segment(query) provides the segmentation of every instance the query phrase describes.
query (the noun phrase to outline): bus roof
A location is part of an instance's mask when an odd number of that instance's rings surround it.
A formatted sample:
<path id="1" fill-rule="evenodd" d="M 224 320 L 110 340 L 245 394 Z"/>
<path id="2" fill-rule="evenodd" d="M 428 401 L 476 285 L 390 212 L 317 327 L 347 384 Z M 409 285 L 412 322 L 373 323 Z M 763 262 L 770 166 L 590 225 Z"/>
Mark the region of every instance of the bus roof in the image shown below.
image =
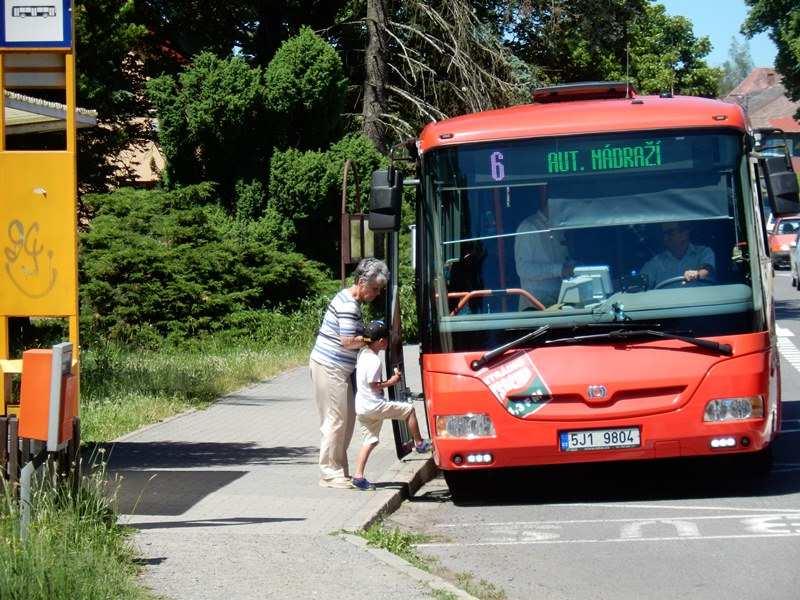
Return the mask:
<path id="1" fill-rule="evenodd" d="M 436 148 L 462 144 L 503 140 L 585 134 L 683 128 L 716 127 L 747 129 L 744 114 L 739 105 L 697 97 L 679 96 L 672 97 L 638 96 L 632 99 L 584 100 L 521 105 L 507 108 L 470 114 L 428 124 L 420 134 L 420 151 L 424 153 Z"/>

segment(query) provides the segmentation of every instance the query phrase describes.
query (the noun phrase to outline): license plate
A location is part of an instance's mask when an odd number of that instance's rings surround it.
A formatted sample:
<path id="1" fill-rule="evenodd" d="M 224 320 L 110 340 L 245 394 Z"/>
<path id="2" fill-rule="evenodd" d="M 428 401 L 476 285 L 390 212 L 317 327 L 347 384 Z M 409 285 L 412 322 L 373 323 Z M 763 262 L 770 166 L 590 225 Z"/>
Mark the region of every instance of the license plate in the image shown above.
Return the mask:
<path id="1" fill-rule="evenodd" d="M 641 446 L 639 427 L 630 427 L 626 428 L 602 429 L 573 431 L 560 431 L 560 450 L 565 451 L 572 451 L 595 450 L 614 448 L 632 448 Z"/>

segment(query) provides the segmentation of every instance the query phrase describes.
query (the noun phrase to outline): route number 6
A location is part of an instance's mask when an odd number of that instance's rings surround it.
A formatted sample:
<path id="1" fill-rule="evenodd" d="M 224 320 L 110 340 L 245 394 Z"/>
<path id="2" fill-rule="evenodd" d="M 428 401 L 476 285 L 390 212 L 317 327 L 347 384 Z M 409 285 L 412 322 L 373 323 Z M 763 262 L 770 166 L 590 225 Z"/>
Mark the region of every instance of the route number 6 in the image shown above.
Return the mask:
<path id="1" fill-rule="evenodd" d="M 490 157 L 491 177 L 496 181 L 502 181 L 505 177 L 505 170 L 504 166 L 501 161 L 503 160 L 503 154 L 500 152 L 493 152 Z"/>

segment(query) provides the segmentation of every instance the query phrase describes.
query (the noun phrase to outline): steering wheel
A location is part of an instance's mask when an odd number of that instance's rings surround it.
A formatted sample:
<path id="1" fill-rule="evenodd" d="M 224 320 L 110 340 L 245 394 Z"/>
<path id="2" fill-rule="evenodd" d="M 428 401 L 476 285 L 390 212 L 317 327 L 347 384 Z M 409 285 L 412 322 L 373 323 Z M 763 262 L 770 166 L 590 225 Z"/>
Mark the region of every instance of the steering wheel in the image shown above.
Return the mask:
<path id="1" fill-rule="evenodd" d="M 448 298 L 460 298 L 456 307 L 451 311 L 450 316 L 454 316 L 458 314 L 471 299 L 499 295 L 517 295 L 525 297 L 538 310 L 545 310 L 545 306 L 534 296 L 526 290 L 519 288 L 509 288 L 493 290 L 488 289 L 478 290 L 474 290 L 467 292 L 452 292 L 448 293 Z"/>
<path id="2" fill-rule="evenodd" d="M 652 289 L 659 289 L 680 283 L 687 286 L 700 285 L 715 285 L 716 281 L 711 277 L 701 278 L 703 279 L 698 278 L 687 282 L 682 274 L 681 276 L 672 277 L 664 280 L 656 284 Z"/>

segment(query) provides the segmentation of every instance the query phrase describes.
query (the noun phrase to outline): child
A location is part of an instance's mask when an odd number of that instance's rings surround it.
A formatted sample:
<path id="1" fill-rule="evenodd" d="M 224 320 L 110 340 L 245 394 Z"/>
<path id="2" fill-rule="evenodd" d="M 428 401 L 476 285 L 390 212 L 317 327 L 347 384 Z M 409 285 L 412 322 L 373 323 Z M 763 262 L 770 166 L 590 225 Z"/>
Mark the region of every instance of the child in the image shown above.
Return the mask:
<path id="1" fill-rule="evenodd" d="M 419 453 L 430 451 L 430 443 L 422 439 L 412 403 L 385 401 L 383 389 L 396 384 L 400 379 L 401 373 L 396 367 L 393 375 L 385 381 L 381 381 L 381 363 L 378 353 L 388 347 L 388 331 L 384 322 L 376 320 L 369 323 L 365 329 L 363 336 L 368 345 L 359 352 L 356 365 L 356 378 L 357 390 L 355 398 L 356 412 L 363 438 L 363 444 L 358 454 L 356 468 L 352 482 L 353 487 L 362 490 L 372 490 L 375 486 L 364 477 L 364 470 L 369 455 L 378 444 L 380 430 L 385 419 L 405 419 L 415 442 L 415 450 Z"/>

